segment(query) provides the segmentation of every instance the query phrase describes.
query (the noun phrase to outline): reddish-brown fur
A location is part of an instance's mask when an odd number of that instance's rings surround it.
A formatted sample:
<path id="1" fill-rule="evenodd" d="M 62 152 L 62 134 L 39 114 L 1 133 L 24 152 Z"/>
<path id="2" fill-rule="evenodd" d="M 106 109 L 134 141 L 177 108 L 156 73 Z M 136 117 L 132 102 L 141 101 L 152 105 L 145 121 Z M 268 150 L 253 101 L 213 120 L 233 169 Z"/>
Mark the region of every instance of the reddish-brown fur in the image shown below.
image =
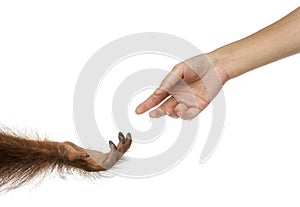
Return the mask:
<path id="1" fill-rule="evenodd" d="M 130 133 L 125 138 L 122 133 L 119 133 L 119 143 L 116 147 L 111 141 L 109 143 L 111 151 L 107 153 L 98 152 L 98 151 L 84 149 L 70 142 L 64 142 L 62 143 L 45 140 L 34 140 L 23 137 L 12 132 L 8 133 L 9 132 L 0 131 L 0 189 L 10 190 L 21 186 L 36 177 L 46 172 L 50 172 L 54 170 L 74 169 L 78 169 L 84 172 L 96 172 L 108 169 L 114 165 L 130 147 L 132 141 Z"/>

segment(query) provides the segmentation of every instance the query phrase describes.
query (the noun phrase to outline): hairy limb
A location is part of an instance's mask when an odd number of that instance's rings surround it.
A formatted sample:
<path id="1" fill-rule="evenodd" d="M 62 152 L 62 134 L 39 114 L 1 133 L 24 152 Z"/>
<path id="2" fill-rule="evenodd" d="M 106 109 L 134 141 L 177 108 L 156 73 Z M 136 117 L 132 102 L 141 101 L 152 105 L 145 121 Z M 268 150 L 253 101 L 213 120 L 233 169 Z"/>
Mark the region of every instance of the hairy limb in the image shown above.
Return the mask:
<path id="1" fill-rule="evenodd" d="M 50 172 L 54 170 L 59 170 L 73 168 L 89 172 L 95 172 L 107 170 L 113 166 L 123 155 L 130 147 L 132 142 L 131 135 L 128 133 L 125 139 L 122 133 L 119 133 L 119 142 L 117 146 L 111 141 L 109 143 L 111 151 L 107 153 L 104 153 L 93 150 L 84 149 L 70 142 L 64 142 L 62 143 L 45 140 L 32 140 L 18 135 L 14 133 L 9 133 L 0 131 L 0 189 L 10 190 L 19 187 L 28 182 L 32 179 L 44 173 Z"/>
<path id="2" fill-rule="evenodd" d="M 132 139 L 129 132 L 126 137 L 126 139 L 120 131 L 119 136 L 119 142 L 117 146 L 111 141 L 109 140 L 110 152 L 104 153 L 98 151 L 86 149 L 81 148 L 70 142 L 66 142 L 62 143 L 63 148 L 66 150 L 60 155 L 68 159 L 64 162 L 68 165 L 87 171 L 92 172 L 103 171 L 108 169 L 112 167 L 127 151 L 131 147 Z"/>

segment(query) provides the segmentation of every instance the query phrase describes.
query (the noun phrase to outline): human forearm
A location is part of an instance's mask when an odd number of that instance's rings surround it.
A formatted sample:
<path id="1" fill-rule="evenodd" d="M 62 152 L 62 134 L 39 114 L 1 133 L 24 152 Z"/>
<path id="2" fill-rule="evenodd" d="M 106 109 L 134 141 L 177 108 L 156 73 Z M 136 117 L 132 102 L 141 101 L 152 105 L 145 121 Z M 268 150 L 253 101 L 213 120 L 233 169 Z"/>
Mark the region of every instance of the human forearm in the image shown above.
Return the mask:
<path id="1" fill-rule="evenodd" d="M 300 52 L 300 6 L 298 8 L 283 18 L 271 25 L 245 38 L 222 47 L 208 54 L 213 58 L 213 61 L 217 68 L 224 71 L 226 75 L 223 82 L 225 82 L 229 79 L 233 78 L 249 71 L 264 65 L 286 57 Z"/>
<path id="2" fill-rule="evenodd" d="M 190 120 L 199 114 L 211 101 L 221 89 L 223 85 L 226 81 L 256 68 L 280 59 L 300 52 L 300 7 L 285 17 L 273 24 L 263 29 L 258 32 L 243 39 L 232 43 L 207 54 L 198 55 L 176 65 L 169 74 L 165 77 L 160 86 L 153 94 L 137 107 L 136 113 L 141 114 L 158 105 L 160 106 L 149 113 L 150 117 L 157 118 L 166 115 L 173 117 L 179 117 Z M 187 84 L 181 84 L 183 80 Z"/>

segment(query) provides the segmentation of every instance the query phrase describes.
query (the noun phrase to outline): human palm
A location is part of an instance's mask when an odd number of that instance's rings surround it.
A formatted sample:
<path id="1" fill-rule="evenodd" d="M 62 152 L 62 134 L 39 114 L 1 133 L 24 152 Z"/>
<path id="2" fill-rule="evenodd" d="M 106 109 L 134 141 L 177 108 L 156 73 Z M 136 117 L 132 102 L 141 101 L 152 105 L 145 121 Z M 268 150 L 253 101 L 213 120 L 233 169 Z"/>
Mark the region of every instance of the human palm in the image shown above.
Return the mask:
<path id="1" fill-rule="evenodd" d="M 183 119 L 191 120 L 201 112 L 211 101 L 215 97 L 222 87 L 226 80 L 226 76 L 220 68 L 213 64 L 213 58 L 208 55 L 205 54 L 197 56 L 176 65 L 173 69 L 165 78 L 158 89 L 157 88 L 150 97 L 137 107 L 136 113 L 140 114 L 145 112 L 161 103 L 162 103 L 159 107 L 149 112 L 150 117 L 154 118 L 158 118 L 165 115 L 168 115 L 174 118 L 180 117 Z"/>

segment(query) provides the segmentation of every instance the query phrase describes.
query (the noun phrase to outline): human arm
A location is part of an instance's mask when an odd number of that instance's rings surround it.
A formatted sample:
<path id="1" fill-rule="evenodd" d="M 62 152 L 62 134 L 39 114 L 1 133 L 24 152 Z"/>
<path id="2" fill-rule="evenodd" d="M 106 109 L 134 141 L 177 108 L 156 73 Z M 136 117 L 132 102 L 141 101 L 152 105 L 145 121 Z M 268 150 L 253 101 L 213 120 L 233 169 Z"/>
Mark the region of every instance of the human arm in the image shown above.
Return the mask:
<path id="1" fill-rule="evenodd" d="M 280 20 L 265 28 L 245 38 L 217 49 L 209 53 L 196 56 L 176 65 L 173 69 L 162 82 L 159 88 L 145 101 L 138 106 L 136 110 L 136 114 L 141 114 L 162 103 L 159 107 L 149 112 L 150 117 L 154 118 L 158 118 L 165 115 L 169 115 L 175 118 L 179 117 L 190 120 L 199 114 L 211 101 L 217 94 L 224 84 L 231 79 L 261 66 L 300 52 L 300 8 L 298 8 Z"/>
<path id="2" fill-rule="evenodd" d="M 252 70 L 267 64 L 281 59 L 295 54 L 300 52 L 300 6 L 298 8 L 283 18 L 267 27 L 245 38 L 222 47 L 210 53 L 210 55 L 215 57 L 217 62 L 216 65 L 221 64 L 219 67 L 223 67 L 223 69 L 226 73 L 229 79 L 233 78 Z"/>

